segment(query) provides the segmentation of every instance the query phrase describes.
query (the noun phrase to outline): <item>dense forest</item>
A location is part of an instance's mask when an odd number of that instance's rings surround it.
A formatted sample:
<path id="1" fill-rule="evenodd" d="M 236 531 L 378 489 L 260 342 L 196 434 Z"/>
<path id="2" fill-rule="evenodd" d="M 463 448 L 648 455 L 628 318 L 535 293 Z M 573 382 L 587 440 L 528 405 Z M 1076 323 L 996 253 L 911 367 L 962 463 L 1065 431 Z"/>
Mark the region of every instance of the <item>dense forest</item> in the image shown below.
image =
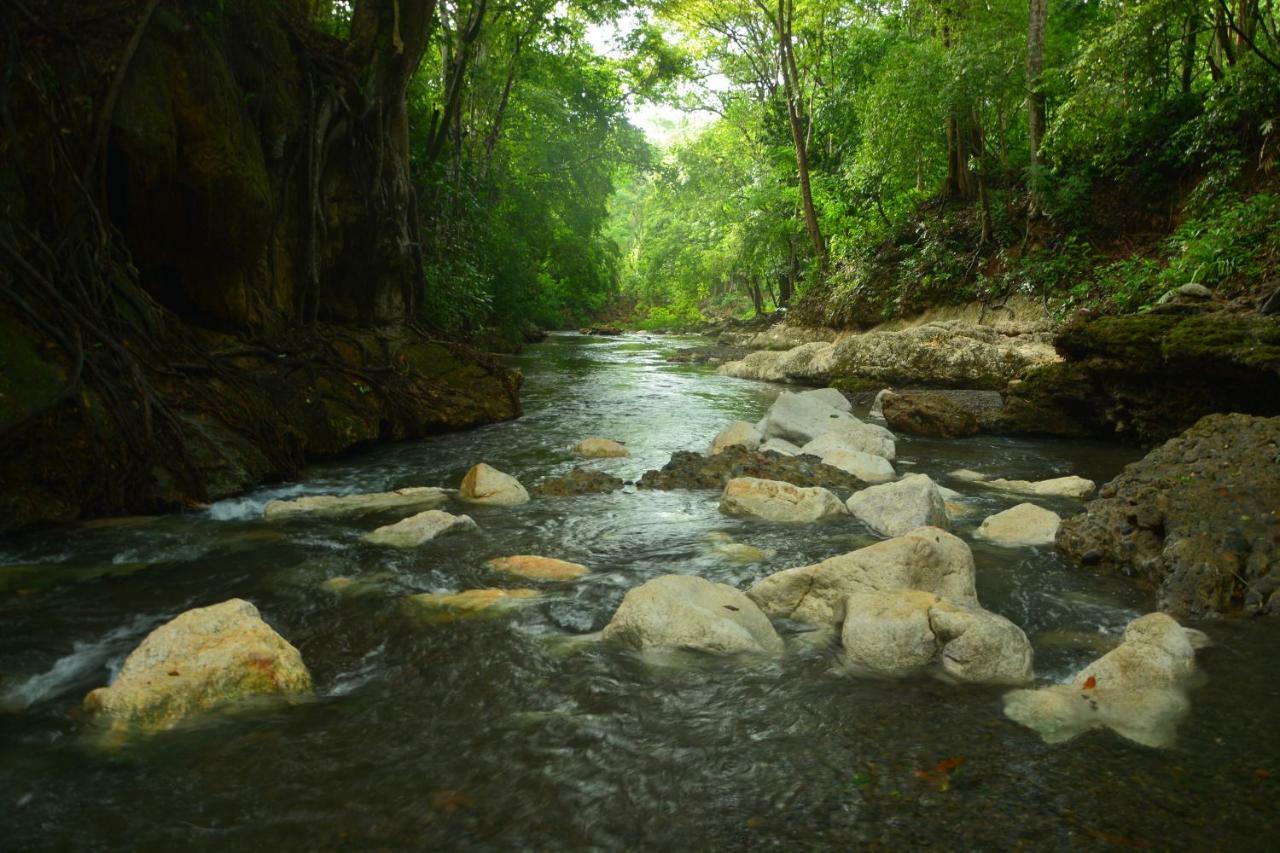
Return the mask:
<path id="1" fill-rule="evenodd" d="M 511 351 L 545 331 L 605 321 L 661 331 L 788 310 L 801 325 L 854 329 L 949 302 L 999 305 L 1018 293 L 1062 316 L 1077 308 L 1133 312 L 1188 284 L 1274 308 L 1280 240 L 1276 162 L 1280 144 L 1280 38 L 1272 5 L 1254 0 L 1024 3 L 662 2 L 511 0 L 56 1 L 5 5 L 0 288 L 5 327 L 0 452 L 40 496 L 11 497 L 16 520 L 202 501 L 356 445 L 517 416 L 519 377 L 482 353 Z M 633 123 L 638 111 L 657 104 L 682 119 L 659 146 Z M 71 451 L 52 458 L 43 449 L 54 438 Z"/>

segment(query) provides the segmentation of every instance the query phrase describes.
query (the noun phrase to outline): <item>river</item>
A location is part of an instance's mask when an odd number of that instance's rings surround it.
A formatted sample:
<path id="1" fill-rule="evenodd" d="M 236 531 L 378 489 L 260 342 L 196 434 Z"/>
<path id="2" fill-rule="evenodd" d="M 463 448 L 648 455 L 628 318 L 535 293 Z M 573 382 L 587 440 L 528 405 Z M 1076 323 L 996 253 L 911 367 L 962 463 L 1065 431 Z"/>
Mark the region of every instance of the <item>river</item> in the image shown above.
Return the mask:
<path id="1" fill-rule="evenodd" d="M 632 457 L 590 463 L 631 481 L 683 449 L 701 450 L 727 420 L 759 418 L 781 387 L 717 376 L 712 368 L 664 361 L 679 338 L 556 336 L 511 360 L 526 373 L 524 418 L 511 423 L 370 450 L 309 469 L 303 479 L 181 515 L 69 526 L 0 540 L 0 684 L 0 850 L 353 849 L 818 849 L 835 847 L 1055 849 L 1130 847 L 1245 850 L 1274 848 L 1280 805 L 1280 687 L 1276 621 L 1199 623 L 1212 638 L 1176 748 L 1153 751 L 1099 730 L 1054 746 L 1002 717 L 1000 689 L 911 680 L 857 679 L 834 671 L 834 649 L 807 649 L 768 663 L 690 657 L 653 662 L 623 650 L 570 638 L 602 628 L 627 589 L 662 573 L 691 573 L 743 587 L 765 574 L 851 550 L 875 540 L 854 520 L 798 528 L 726 518 L 711 492 L 624 491 L 607 495 L 539 499 L 518 508 L 466 507 L 482 528 L 403 552 L 365 545 L 359 536 L 387 519 L 261 521 L 261 507 L 274 497 L 427 485 L 456 486 L 469 466 L 484 460 L 528 484 L 574 467 L 568 448 L 585 435 L 602 435 L 628 443 Z M 102 685 L 149 630 L 184 610 L 238 596 L 254 602 L 271 625 L 299 648 L 315 679 L 315 699 L 225 715 L 123 747 L 104 748 L 77 710 L 85 692 Z M 1061 680 L 1100 653 L 1154 598 L 1123 581 L 1070 568 L 1049 549 L 1003 550 L 974 543 L 980 600 L 1020 625 L 1034 642 L 1039 682 Z M 898 444 L 899 471 L 928 473 L 963 493 L 973 511 L 955 525 L 963 538 L 988 514 L 1020 502 L 943 476 L 956 467 L 1032 479 L 1074 473 L 1105 482 L 1139 453 L 1100 443 L 992 438 L 932 440 L 903 437 Z M 501 619 L 433 624 L 414 618 L 405 595 L 509 585 L 481 563 L 512 553 L 542 554 L 587 564 L 593 572 L 575 584 L 543 585 L 543 597 Z M 714 546 L 724 536 L 776 552 L 762 563 L 734 562 Z M 338 575 L 360 581 L 340 594 L 322 585 Z"/>

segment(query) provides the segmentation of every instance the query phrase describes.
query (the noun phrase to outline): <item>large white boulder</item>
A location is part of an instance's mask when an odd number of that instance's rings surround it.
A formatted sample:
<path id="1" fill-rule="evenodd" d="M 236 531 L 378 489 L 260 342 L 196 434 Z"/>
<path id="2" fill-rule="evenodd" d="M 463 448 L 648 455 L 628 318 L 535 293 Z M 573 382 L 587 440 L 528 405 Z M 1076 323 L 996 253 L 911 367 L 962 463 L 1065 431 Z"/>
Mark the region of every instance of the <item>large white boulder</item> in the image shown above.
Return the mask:
<path id="1" fill-rule="evenodd" d="M 847 472 L 866 483 L 879 484 L 893 481 L 896 477 L 896 473 L 891 463 L 883 457 L 856 450 L 840 448 L 822 453 L 820 457 L 823 463 Z"/>
<path id="2" fill-rule="evenodd" d="M 272 500 L 264 506 L 263 517 L 270 520 L 306 515 L 313 515 L 325 517 L 406 508 L 432 509 L 446 503 L 449 493 L 446 489 L 430 487 L 412 487 L 381 493 L 336 495 L 313 495 L 290 500 Z"/>
<path id="3" fill-rule="evenodd" d="M 1012 691 L 1003 698 L 1005 715 L 1037 732 L 1048 743 L 1062 742 L 1092 728 L 1107 727 L 1128 739 L 1150 747 L 1169 747 L 1175 742 L 1177 725 L 1191 708 L 1184 688 L 1195 670 L 1194 651 L 1203 639 L 1202 633 L 1186 630 L 1165 613 L 1152 613 L 1134 620 L 1127 626 L 1122 644 L 1079 671 L 1069 682 L 1033 690 Z"/>
<path id="4" fill-rule="evenodd" d="M 1061 519 L 1056 513 L 1029 503 L 1024 503 L 986 518 L 974 534 L 974 538 L 1005 547 L 1040 546 L 1054 544 Z"/>
<path id="5" fill-rule="evenodd" d="M 710 448 L 712 455 L 719 454 L 727 448 L 733 446 L 743 446 L 750 450 L 759 448 L 762 438 L 761 434 L 752 423 L 744 421 L 734 421 L 718 433 L 713 440 Z"/>
<path id="6" fill-rule="evenodd" d="M 887 676 L 903 676 L 928 666 L 938 665 L 949 677 L 962 682 L 1001 684 L 1026 684 L 1032 677 L 1032 648 L 1023 631 L 1006 619 L 975 606 L 959 606 L 931 593 L 912 589 L 854 593 L 846 597 L 841 635 L 845 664 L 855 671 Z"/>
<path id="7" fill-rule="evenodd" d="M 802 445 L 810 441 L 838 424 L 845 423 L 861 424 L 858 420 L 846 411 L 831 406 L 823 398 L 788 392 L 783 392 L 777 398 L 764 419 L 762 431 L 766 438 L 780 438 Z"/>
<path id="8" fill-rule="evenodd" d="M 846 413 L 852 413 L 852 405 L 846 396 L 836 388 L 821 388 L 796 393 L 795 396 L 804 400 L 814 401 Z"/>
<path id="9" fill-rule="evenodd" d="M 801 448 L 794 444 L 783 439 L 777 438 L 770 438 L 760 444 L 758 449 L 763 452 L 774 452 L 784 456 L 795 456 L 801 454 Z"/>
<path id="10" fill-rule="evenodd" d="M 895 438 L 889 431 L 880 426 L 864 423 L 851 418 L 832 425 L 802 446 L 802 452 L 820 456 L 832 450 L 848 450 L 867 453 L 879 456 L 891 462 L 896 458 Z"/>
<path id="11" fill-rule="evenodd" d="M 651 580 L 629 591 L 603 633 L 603 639 L 618 641 L 638 650 L 663 649 L 685 649 L 721 654 L 779 654 L 784 645 L 766 615 L 738 589 L 693 576 L 666 575 Z"/>
<path id="12" fill-rule="evenodd" d="M 527 503 L 530 499 L 529 493 L 516 478 L 500 471 L 485 463 L 479 463 L 470 469 L 464 477 L 459 490 L 459 498 L 467 503 L 501 506 L 511 506 Z"/>
<path id="13" fill-rule="evenodd" d="M 478 525 L 468 515 L 454 515 L 438 510 L 431 510 L 415 515 L 390 525 L 380 527 L 362 537 L 369 544 L 405 548 L 418 546 L 446 533 L 461 532 L 478 529 Z"/>
<path id="14" fill-rule="evenodd" d="M 930 526 L 947 529 L 950 525 L 943 498 L 936 485 L 926 474 L 912 474 L 897 482 L 869 487 L 854 493 L 847 501 L 849 511 L 876 532 L 889 537 L 899 536 L 921 526 Z"/>
<path id="15" fill-rule="evenodd" d="M 770 616 L 790 619 L 823 627 L 839 626 L 846 597 L 861 592 L 910 589 L 932 593 L 958 605 L 978 606 L 973 556 L 967 544 L 957 537 L 941 529 L 927 527 L 810 565 L 785 570 L 762 578 L 747 593 Z"/>
<path id="16" fill-rule="evenodd" d="M 189 717 L 220 708 L 250 697 L 267 695 L 290 696 L 310 692 L 312 680 L 298 650 L 265 623 L 254 605 L 238 598 L 188 611 L 152 631 L 128 657 L 111 685 L 93 690 L 85 697 L 84 708 L 91 716 L 107 722 L 114 731 L 157 731 L 171 728 Z"/>
<path id="17" fill-rule="evenodd" d="M 726 485 L 720 503 L 720 510 L 728 515 L 743 516 L 778 522 L 814 522 L 846 514 L 846 509 L 837 496 L 825 488 L 817 487 L 803 488 L 785 482 L 748 477 L 731 479 Z"/>

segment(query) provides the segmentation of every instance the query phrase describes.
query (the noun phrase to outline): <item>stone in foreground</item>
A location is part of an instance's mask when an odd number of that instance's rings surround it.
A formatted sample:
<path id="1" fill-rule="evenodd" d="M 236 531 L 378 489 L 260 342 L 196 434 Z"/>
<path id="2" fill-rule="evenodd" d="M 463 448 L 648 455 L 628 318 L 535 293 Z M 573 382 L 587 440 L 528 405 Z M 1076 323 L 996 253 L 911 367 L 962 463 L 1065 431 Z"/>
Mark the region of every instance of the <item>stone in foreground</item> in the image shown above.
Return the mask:
<path id="1" fill-rule="evenodd" d="M 1004 712 L 1009 718 L 1036 731 L 1048 743 L 1063 742 L 1093 728 L 1109 727 L 1124 738 L 1146 746 L 1160 748 L 1174 745 L 1178 724 L 1191 708 L 1184 687 L 1194 672 L 1194 648 L 1204 635 L 1186 630 L 1165 613 L 1153 613 L 1136 619 L 1126 627 L 1123 643 L 1077 673 L 1070 682 L 1034 690 L 1015 690 L 1004 697 Z"/>
<path id="2" fill-rule="evenodd" d="M 974 414 L 946 397 L 938 395 L 924 394 L 881 392 L 876 399 L 880 404 L 882 415 L 892 429 L 909 434 L 930 437 L 954 438 L 975 435 L 979 430 L 979 423 Z"/>
<path id="3" fill-rule="evenodd" d="M 711 582 L 696 576 L 666 575 L 649 581 L 629 591 L 603 633 L 603 639 L 619 642 L 638 650 L 683 649 L 724 655 L 739 654 L 780 654 L 784 645 L 766 615 L 742 592 L 728 585 Z"/>
<path id="4" fill-rule="evenodd" d="M 750 517 L 768 521 L 785 522 L 815 522 L 846 514 L 846 509 L 837 496 L 828 490 L 820 487 L 803 488 L 779 481 L 740 476 L 728 482 L 721 497 L 720 510 L 729 515 Z"/>
<path id="5" fill-rule="evenodd" d="M 84 708 L 91 716 L 108 722 L 113 731 L 161 732 L 192 716 L 215 710 L 255 696 L 291 696 L 310 692 L 313 683 L 298 650 L 266 624 L 253 604 L 236 598 L 215 605 L 189 610 L 151 632 L 128 657 L 116 678 L 109 686 L 92 691 L 85 697 Z"/>
<path id="6" fill-rule="evenodd" d="M 888 537 L 900 536 L 919 527 L 928 526 L 947 529 L 950 525 L 943 498 L 936 484 L 925 474 L 912 474 L 897 482 L 869 487 L 853 494 L 846 503 L 850 512 L 874 531 Z"/>
<path id="7" fill-rule="evenodd" d="M 470 469 L 464 477 L 459 490 L 459 498 L 465 502 L 482 505 L 511 506 L 522 504 L 531 500 L 528 492 L 516 478 L 500 471 L 485 463 L 479 463 Z"/>
<path id="8" fill-rule="evenodd" d="M 290 500 L 274 500 L 267 503 L 263 511 L 263 518 L 271 520 L 305 515 L 332 516 L 408 508 L 433 509 L 444 504 L 448 498 L 448 491 L 432 487 L 412 487 L 381 493 L 341 495 L 313 495 Z"/>
<path id="9" fill-rule="evenodd" d="M 975 538 L 998 546 L 1014 547 L 1053 545 L 1062 519 L 1054 512 L 1029 503 L 1024 503 L 986 518 L 974 534 Z"/>
<path id="10" fill-rule="evenodd" d="M 533 580 L 556 581 L 568 581 L 575 580 L 589 573 L 589 568 L 573 562 L 533 555 L 515 555 L 486 561 L 486 565 L 493 569 Z"/>
<path id="11" fill-rule="evenodd" d="M 712 455 L 719 454 L 729 447 L 734 446 L 742 446 L 749 450 L 756 450 L 760 445 L 762 437 L 753 424 L 745 421 L 734 421 L 713 438 L 710 450 Z"/>
<path id="12" fill-rule="evenodd" d="M 575 455 L 586 458 L 618 458 L 631 456 L 629 450 L 622 444 L 616 441 L 600 437 L 588 437 L 575 445 L 572 451 Z"/>
<path id="13" fill-rule="evenodd" d="M 928 592 L 960 605 L 978 607 L 973 556 L 967 544 L 957 537 L 939 528 L 923 527 L 904 535 L 810 565 L 784 570 L 763 578 L 748 591 L 748 595 L 771 617 L 790 619 L 822 627 L 838 627 L 842 618 L 845 599 L 855 593 L 907 589 Z"/>
<path id="14" fill-rule="evenodd" d="M 377 528 L 363 537 L 364 541 L 370 544 L 405 548 L 418 546 L 446 533 L 461 532 L 478 529 L 478 525 L 467 515 L 454 515 L 438 510 L 430 510 L 402 520 L 393 524 Z"/>

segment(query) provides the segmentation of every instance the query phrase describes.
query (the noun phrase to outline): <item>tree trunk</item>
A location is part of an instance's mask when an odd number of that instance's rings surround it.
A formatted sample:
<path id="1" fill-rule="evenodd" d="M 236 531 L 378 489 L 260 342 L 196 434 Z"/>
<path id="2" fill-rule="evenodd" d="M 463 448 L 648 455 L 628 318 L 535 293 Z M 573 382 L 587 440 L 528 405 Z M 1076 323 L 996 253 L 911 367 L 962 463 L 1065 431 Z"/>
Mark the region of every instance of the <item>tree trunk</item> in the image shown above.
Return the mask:
<path id="1" fill-rule="evenodd" d="M 799 88 L 799 77 L 792 44 L 791 29 L 794 12 L 794 0 L 778 0 L 776 15 L 773 22 L 778 41 L 780 70 L 782 74 L 787 112 L 797 164 L 798 179 L 806 228 L 821 270 L 826 268 L 826 251 L 812 196 L 808 156 L 808 148 L 805 129 L 806 121 L 803 102 Z"/>
<path id="2" fill-rule="evenodd" d="M 1029 0 L 1029 16 L 1027 42 L 1027 73 L 1028 130 L 1031 177 L 1029 184 L 1029 205 L 1028 216 L 1033 217 L 1038 214 L 1040 206 L 1039 191 L 1041 159 L 1040 148 L 1045 129 L 1045 99 L 1041 89 L 1047 16 L 1047 0 Z"/>

